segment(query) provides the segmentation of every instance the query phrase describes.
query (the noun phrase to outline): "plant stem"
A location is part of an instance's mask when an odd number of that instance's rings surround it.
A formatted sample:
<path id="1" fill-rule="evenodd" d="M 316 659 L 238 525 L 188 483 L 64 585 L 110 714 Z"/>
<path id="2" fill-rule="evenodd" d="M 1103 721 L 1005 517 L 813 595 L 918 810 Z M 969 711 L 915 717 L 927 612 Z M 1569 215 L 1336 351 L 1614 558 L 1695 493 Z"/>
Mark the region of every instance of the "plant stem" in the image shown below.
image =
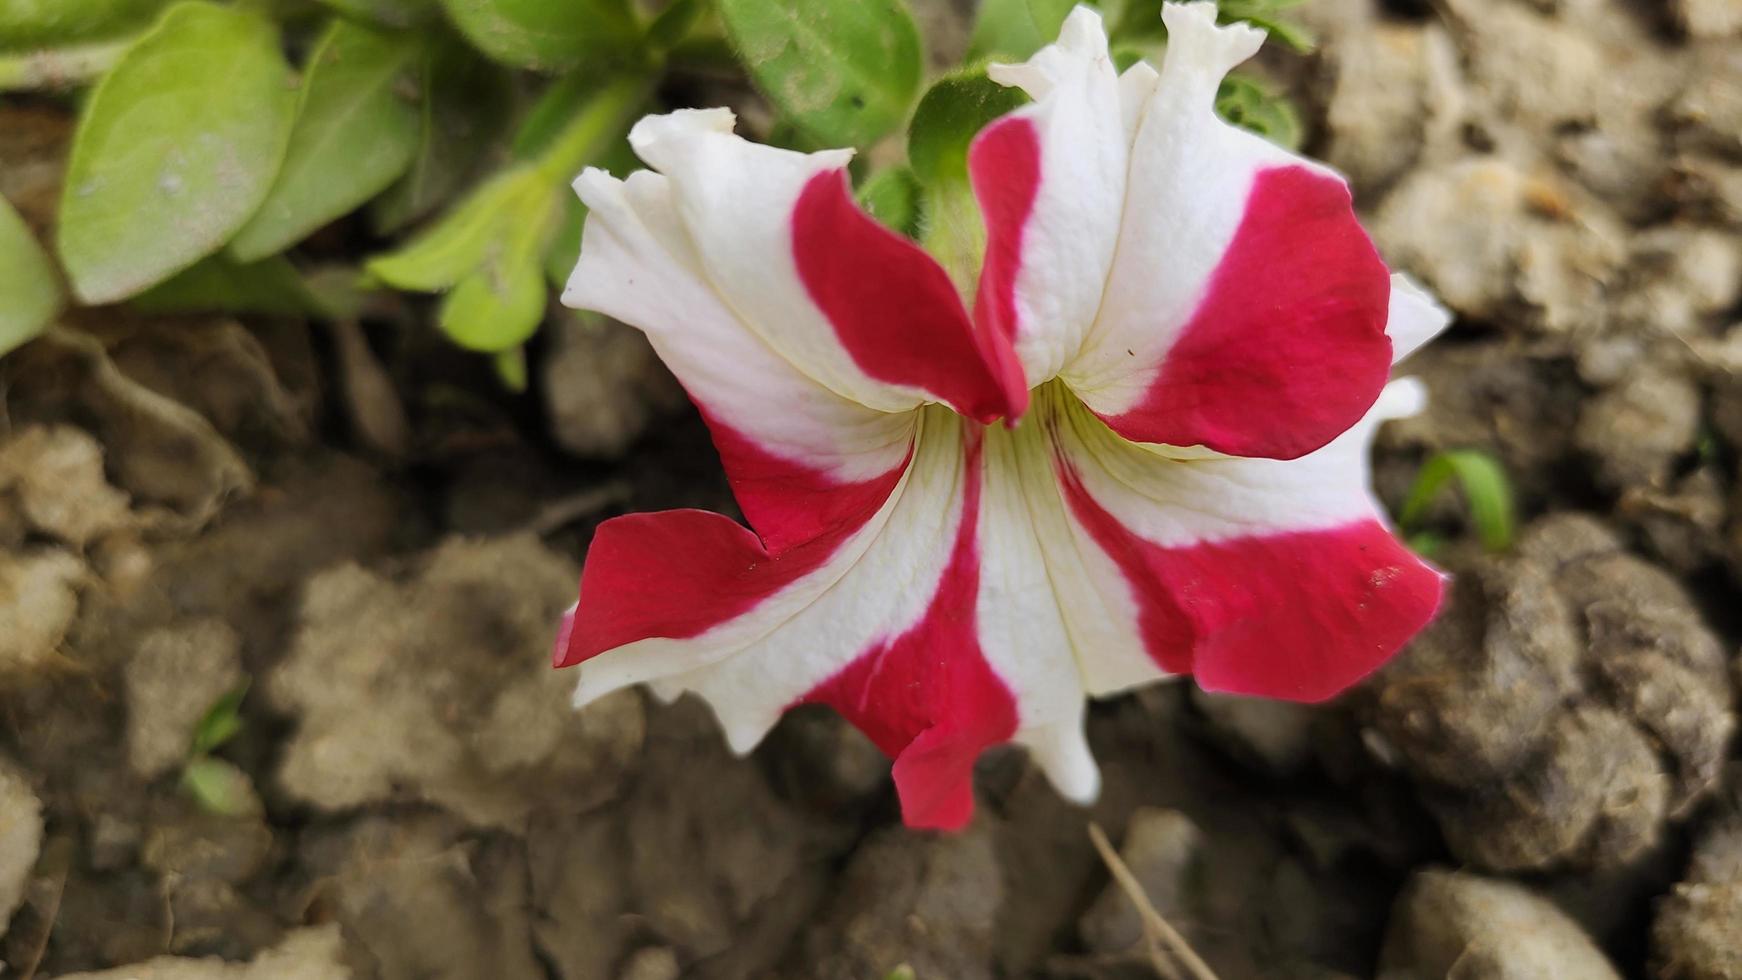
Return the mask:
<path id="1" fill-rule="evenodd" d="M 650 89 L 650 80 L 640 75 L 631 75 L 613 81 L 600 88 L 558 133 L 537 159 L 536 167 L 549 181 L 566 183 L 585 165 L 596 158 L 609 143 L 617 138 L 635 113 L 641 110 Z"/>
<path id="2" fill-rule="evenodd" d="M 131 45 L 133 38 L 102 42 L 0 57 L 0 91 L 55 90 L 72 88 L 90 81 L 108 71 Z"/>

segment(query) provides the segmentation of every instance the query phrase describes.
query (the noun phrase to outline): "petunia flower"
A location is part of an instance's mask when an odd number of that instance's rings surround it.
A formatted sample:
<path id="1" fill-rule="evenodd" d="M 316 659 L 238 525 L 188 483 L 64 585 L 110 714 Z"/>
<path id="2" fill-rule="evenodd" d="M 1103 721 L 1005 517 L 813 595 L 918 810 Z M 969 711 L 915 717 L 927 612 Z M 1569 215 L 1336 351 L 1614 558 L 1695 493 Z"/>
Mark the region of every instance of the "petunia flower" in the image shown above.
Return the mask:
<path id="1" fill-rule="evenodd" d="M 1170 40 L 1160 72 L 1140 63 L 1117 75 L 1098 15 L 1078 7 L 1055 44 L 992 75 L 1034 101 L 987 126 L 971 145 L 969 169 L 988 235 L 971 310 L 936 260 L 856 208 L 846 173 L 850 150 L 797 153 L 741 140 L 726 109 L 679 111 L 640 120 L 629 141 L 650 168 L 620 180 L 590 169 L 575 184 L 590 213 L 565 301 L 640 327 L 704 415 L 749 528 L 696 509 L 620 516 L 597 528 L 555 663 L 581 666 L 576 705 L 643 681 L 664 699 L 695 691 L 713 706 L 733 750 L 747 753 L 791 706 L 830 704 L 890 755 L 905 821 L 916 827 L 958 828 L 971 817 L 973 763 L 992 744 L 1022 744 L 1066 798 L 1092 800 L 1100 779 L 1084 735 L 1085 699 L 1188 673 L 1205 689 L 1312 702 L 1332 696 L 1373 671 L 1431 619 L 1443 580 L 1392 536 L 1367 486 L 1367 443 L 1379 421 L 1418 410 L 1423 396 L 1414 381 L 1387 382 L 1393 363 L 1445 327 L 1447 314 L 1386 266 L 1355 219 L 1343 178 L 1218 119 L 1213 104 L 1221 77 L 1257 51 L 1265 35 L 1245 25 L 1217 26 L 1212 3 L 1166 6 Z"/>

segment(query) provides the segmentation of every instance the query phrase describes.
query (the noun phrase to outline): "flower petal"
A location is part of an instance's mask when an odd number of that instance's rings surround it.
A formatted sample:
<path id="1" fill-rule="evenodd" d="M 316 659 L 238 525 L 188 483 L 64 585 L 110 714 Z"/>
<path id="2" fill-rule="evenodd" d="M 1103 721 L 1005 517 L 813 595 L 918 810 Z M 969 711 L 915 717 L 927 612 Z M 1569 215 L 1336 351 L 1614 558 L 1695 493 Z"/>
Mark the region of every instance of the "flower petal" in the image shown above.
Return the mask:
<path id="1" fill-rule="evenodd" d="M 1004 338 L 975 330 L 946 272 L 918 246 L 878 224 L 853 203 L 845 170 L 851 151 L 833 150 L 808 155 L 747 142 L 731 132 L 733 117 L 728 110 L 686 110 L 642 119 L 631 132 L 630 142 L 641 157 L 670 180 L 672 199 L 707 281 L 751 330 L 808 376 L 847 399 L 887 412 L 906 411 L 926 401 L 941 401 L 981 421 L 1021 413 L 1027 396 L 1013 352 Z"/>
<path id="2" fill-rule="evenodd" d="M 1059 40 L 1020 65 L 994 65 L 987 71 L 999 83 L 1020 86 L 1037 101 L 1006 115 L 982 131 L 969 150 L 970 173 L 987 227 L 987 246 L 974 312 L 982 328 L 1011 339 L 1032 386 L 1052 378 L 1077 351 L 1094 320 L 1118 235 L 1129 142 L 1122 116 L 1120 89 L 1098 13 L 1080 6 L 1065 20 Z"/>
<path id="3" fill-rule="evenodd" d="M 1401 362 L 1449 326 L 1452 318 L 1451 313 L 1432 296 L 1406 275 L 1395 273 L 1391 277 L 1391 290 L 1386 330 L 1392 341 L 1394 363 Z"/>
<path id="4" fill-rule="evenodd" d="M 1082 352 L 1061 375 L 1115 431 L 1134 441 L 1207 448 L 1232 455 L 1294 458 L 1321 447 L 1358 420 L 1380 393 L 1393 358 L 1385 330 L 1389 292 L 1387 270 L 1353 215 L 1348 188 L 1338 175 L 1218 119 L 1213 108 L 1218 85 L 1228 70 L 1257 51 L 1265 35 L 1247 25 L 1216 26 L 1214 4 L 1196 3 L 1164 7 L 1170 39 L 1159 79 L 1136 128 L 1123 207 L 1123 221 L 1099 314 Z M 1145 79 L 1135 75 L 1127 88 L 1141 93 Z"/>
<path id="5" fill-rule="evenodd" d="M 790 705 L 808 701 L 831 704 L 896 759 L 896 778 L 908 822 L 914 826 L 959 827 L 972 811 L 972 763 L 984 747 L 1009 739 L 1016 729 L 1016 702 L 979 648 L 973 605 L 980 579 L 981 472 L 976 439 L 962 419 L 940 408 L 922 413 L 910 463 L 886 501 L 863 526 L 833 541 L 799 545 L 778 556 L 763 554 L 750 534 L 721 516 L 682 511 L 617 518 L 602 525 L 590 550 L 569 640 L 587 635 L 576 700 L 581 705 L 622 686 L 649 681 L 664 696 L 694 690 L 712 705 L 732 746 L 742 752 L 752 748 Z"/>
<path id="6" fill-rule="evenodd" d="M 741 507 L 772 553 L 832 531 L 861 524 L 878 508 L 902 471 L 912 442 L 914 418 L 880 412 L 843 397 L 808 377 L 743 323 L 708 282 L 674 205 L 670 181 L 645 170 L 623 181 L 590 169 L 575 184 L 589 208 L 580 261 L 564 295 L 564 302 L 600 311 L 641 328 L 667 367 L 678 377 L 709 423 Z"/>
<path id="7" fill-rule="evenodd" d="M 1098 625 L 1098 643 L 1076 647 L 1094 653 L 1085 666 L 1086 687 L 1098 695 L 1170 674 L 1192 673 L 1204 689 L 1306 701 L 1328 699 L 1377 668 L 1433 617 L 1441 595 L 1442 577 L 1406 549 L 1385 527 L 1365 485 L 1365 458 L 1372 431 L 1382 419 L 1412 412 L 1423 400 L 1419 386 L 1407 381 L 1392 384 L 1363 422 L 1316 453 L 1290 461 L 1193 454 L 1178 459 L 1126 442 L 1087 412 L 1052 403 L 1036 410 L 1056 425 L 1055 460 L 1075 547 L 1048 550 L 1055 578 L 1076 594 L 1060 594 L 1063 607 Z"/>

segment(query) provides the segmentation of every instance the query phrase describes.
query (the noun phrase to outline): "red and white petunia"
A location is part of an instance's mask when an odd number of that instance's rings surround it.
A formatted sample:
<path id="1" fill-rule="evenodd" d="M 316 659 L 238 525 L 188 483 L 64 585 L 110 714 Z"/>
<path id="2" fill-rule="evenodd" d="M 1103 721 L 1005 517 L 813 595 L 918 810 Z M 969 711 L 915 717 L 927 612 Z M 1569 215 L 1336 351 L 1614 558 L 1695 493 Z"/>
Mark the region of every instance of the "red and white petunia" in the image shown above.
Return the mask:
<path id="1" fill-rule="evenodd" d="M 669 698 L 691 690 L 711 703 L 734 750 L 751 750 L 790 706 L 830 704 L 889 754 L 907 823 L 959 828 L 972 814 L 971 767 L 988 745 L 1022 744 L 1067 798 L 1089 801 L 1099 782 L 1083 729 L 1085 700 L 1184 673 L 1206 689 L 1316 702 L 1374 671 L 1434 615 L 1443 579 L 1394 539 L 1367 487 L 1367 442 L 1379 421 L 1417 410 L 1423 397 L 1413 381 L 1387 382 L 1393 363 L 1446 326 L 1446 313 L 1384 265 L 1354 216 L 1340 176 L 1219 120 L 1212 107 L 1221 77 L 1260 47 L 1261 31 L 1216 24 L 1213 4 L 1168 5 L 1170 40 L 1162 67 L 1115 72 L 1099 17 L 1079 7 L 1054 45 L 992 76 L 1034 100 L 983 130 L 970 150 L 970 172 L 987 228 L 987 248 L 971 310 L 937 261 L 854 206 L 844 150 L 803 154 L 742 141 L 727 110 L 680 111 L 641 120 L 629 139 L 650 169 L 621 180 L 590 169 L 575 184 L 589 211 L 580 261 L 563 300 L 639 326 L 703 412 L 751 531 L 722 515 L 690 510 L 623 516 L 600 525 L 555 653 L 558 666 L 581 664 L 577 705 L 638 682 Z"/>

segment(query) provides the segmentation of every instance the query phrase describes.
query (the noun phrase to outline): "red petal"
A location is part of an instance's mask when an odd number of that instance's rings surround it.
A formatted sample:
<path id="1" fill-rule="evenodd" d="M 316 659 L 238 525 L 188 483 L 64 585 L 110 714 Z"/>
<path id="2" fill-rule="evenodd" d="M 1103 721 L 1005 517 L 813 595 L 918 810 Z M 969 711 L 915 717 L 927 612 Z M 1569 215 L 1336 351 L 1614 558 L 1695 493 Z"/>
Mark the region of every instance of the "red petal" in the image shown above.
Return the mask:
<path id="1" fill-rule="evenodd" d="M 1263 171 L 1256 175 L 1241 223 L 1198 306 L 1139 403 L 1116 416 L 1103 416 L 1112 429 L 1133 441 L 1185 446 L 1203 445 L 1229 455 L 1292 459 L 1321 447 L 1354 424 L 1375 401 L 1389 374 L 1392 348 L 1385 332 L 1390 294 L 1388 271 L 1354 216 L 1347 188 L 1337 179 L 1291 165 Z"/>

